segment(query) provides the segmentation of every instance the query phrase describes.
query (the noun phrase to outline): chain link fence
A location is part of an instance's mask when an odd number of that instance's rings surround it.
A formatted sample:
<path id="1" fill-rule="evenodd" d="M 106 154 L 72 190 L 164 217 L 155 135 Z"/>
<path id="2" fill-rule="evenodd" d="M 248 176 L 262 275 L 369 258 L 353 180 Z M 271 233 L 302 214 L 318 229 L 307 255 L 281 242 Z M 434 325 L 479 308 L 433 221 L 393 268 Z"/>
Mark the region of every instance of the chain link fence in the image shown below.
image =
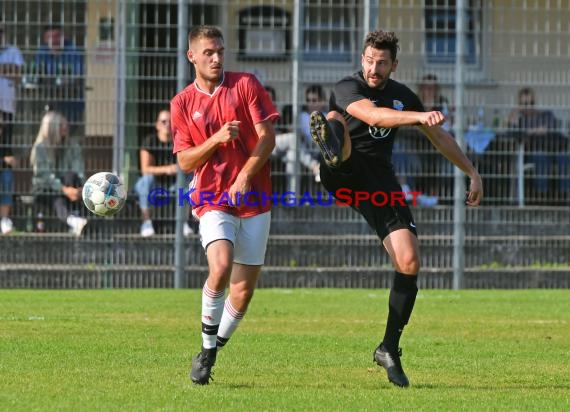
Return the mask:
<path id="1" fill-rule="evenodd" d="M 11 164 L 13 187 L 2 185 L 2 197 L 14 200 L 7 216 L 15 226 L 12 234 L 1 239 L 6 246 L 18 234 L 20 247 L 42 249 L 37 265 L 123 266 L 171 268 L 174 262 L 175 202 L 151 210 L 156 235 L 151 239 L 140 237 L 142 215 L 133 187 L 140 175 L 139 152 L 146 136 L 155 132 L 158 113 L 168 106 L 182 75 L 185 84 L 193 80 L 191 64 L 179 71 L 178 17 L 182 6 L 188 14 L 187 25 L 214 24 L 223 28 L 226 46 L 226 70 L 253 72 L 271 93 L 281 114 L 277 147 L 271 159 L 275 192 L 316 193 L 321 190 L 315 148 L 302 132 L 307 110 L 324 110 L 335 81 L 360 69 L 362 39 L 367 31 L 379 28 L 394 30 L 400 39 L 399 64 L 392 77 L 418 92 L 426 107 L 439 109 L 449 118 L 445 126 L 454 134 L 461 128 L 465 139 L 464 149 L 483 175 L 486 194 L 483 207 L 467 214 L 465 254 L 467 267 L 567 267 L 569 255 L 570 154 L 568 144 L 570 120 L 570 3 L 565 0 L 466 0 L 465 71 L 463 84 L 455 84 L 456 1 L 273 0 L 149 1 L 120 0 L 5 0 L 0 5 L 3 33 L 2 53 L 13 44 L 22 55 L 21 73 L 0 84 L 16 92 L 11 142 L 6 139 L 8 127 L 3 125 L 2 150 L 11 149 L 16 160 Z M 118 172 L 130 189 L 127 207 L 110 220 L 91 216 L 78 204 L 75 212 L 90 219 L 83 238 L 75 239 L 50 207 L 39 206 L 33 192 L 30 152 L 46 110 L 58 110 L 69 120 L 69 136 L 82 148 L 81 178 L 103 170 Z M 315 268 L 341 266 L 385 267 L 389 265 L 364 222 L 347 208 L 279 207 L 274 212 L 271 266 Z M 424 195 L 415 210 L 426 255 L 422 260 L 425 268 L 449 268 L 453 229 L 453 168 L 415 128 L 402 128 L 394 148 L 394 165 L 403 185 Z M 318 248 L 324 236 L 364 236 L 364 243 L 351 240 L 339 241 L 335 257 Z M 1 255 L 3 266 L 26 264 L 26 258 L 5 246 Z M 184 256 L 187 264 L 203 268 L 204 258 L 195 251 Z M 462 86 L 464 101 L 454 101 L 454 88 Z M 197 235 L 188 233 L 185 244 L 197 245 Z M 534 109 L 534 120 L 522 119 Z M 191 231 L 197 231 L 195 222 L 188 220 Z"/>

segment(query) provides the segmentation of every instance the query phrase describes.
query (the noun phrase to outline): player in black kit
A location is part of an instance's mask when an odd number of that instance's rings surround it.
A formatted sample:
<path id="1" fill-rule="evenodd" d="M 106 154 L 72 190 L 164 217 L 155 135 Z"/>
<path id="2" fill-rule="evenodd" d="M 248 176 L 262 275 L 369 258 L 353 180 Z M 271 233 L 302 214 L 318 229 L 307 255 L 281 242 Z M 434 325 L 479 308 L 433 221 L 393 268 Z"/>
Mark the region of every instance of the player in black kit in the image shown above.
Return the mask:
<path id="1" fill-rule="evenodd" d="M 379 30 L 367 34 L 362 53 L 362 70 L 341 80 L 335 85 L 330 100 L 330 111 L 325 117 L 319 112 L 311 113 L 311 134 L 321 151 L 321 180 L 326 189 L 334 193 L 338 189 L 342 188 L 361 193 L 383 192 L 388 196 L 402 190 L 396 178 L 391 161 L 392 149 L 399 126 L 417 125 L 439 152 L 469 176 L 470 184 L 466 199 L 467 206 L 476 206 L 481 202 L 483 191 L 481 177 L 450 134 L 440 127 L 446 120 L 440 111 L 425 112 L 422 104 L 417 95 L 404 85 L 389 78 L 397 66 L 398 39 L 393 32 Z M 389 297 L 389 310 L 384 337 L 374 352 L 373 357 L 376 363 L 386 369 L 389 381 L 401 387 L 409 387 L 409 381 L 401 366 L 399 342 L 404 327 L 408 322 L 414 306 L 417 292 L 417 276 L 420 266 L 416 227 L 408 205 L 397 202 L 387 202 L 385 206 L 378 206 L 378 202 L 360 199 L 357 207 L 353 198 L 353 206 L 376 232 L 390 257 L 396 272 Z"/>

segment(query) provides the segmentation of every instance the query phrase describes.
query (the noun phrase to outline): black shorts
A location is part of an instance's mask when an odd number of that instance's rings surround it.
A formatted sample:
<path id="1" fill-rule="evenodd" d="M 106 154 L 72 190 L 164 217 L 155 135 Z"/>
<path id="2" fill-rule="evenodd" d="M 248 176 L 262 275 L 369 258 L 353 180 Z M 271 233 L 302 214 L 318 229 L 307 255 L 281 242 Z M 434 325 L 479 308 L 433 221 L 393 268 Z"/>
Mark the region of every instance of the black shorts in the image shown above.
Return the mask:
<path id="1" fill-rule="evenodd" d="M 342 193 L 342 197 L 334 196 L 343 203 L 348 204 L 361 214 L 382 240 L 393 231 L 401 229 L 408 229 L 417 236 L 417 232 L 414 220 L 408 204 L 403 197 L 402 189 L 396 178 L 393 169 L 381 164 L 376 160 L 354 151 L 349 159 L 345 161 L 339 170 L 334 171 L 327 167 L 321 158 L 320 178 L 323 186 L 334 195 Z M 367 192 L 371 196 L 365 200 Z"/>

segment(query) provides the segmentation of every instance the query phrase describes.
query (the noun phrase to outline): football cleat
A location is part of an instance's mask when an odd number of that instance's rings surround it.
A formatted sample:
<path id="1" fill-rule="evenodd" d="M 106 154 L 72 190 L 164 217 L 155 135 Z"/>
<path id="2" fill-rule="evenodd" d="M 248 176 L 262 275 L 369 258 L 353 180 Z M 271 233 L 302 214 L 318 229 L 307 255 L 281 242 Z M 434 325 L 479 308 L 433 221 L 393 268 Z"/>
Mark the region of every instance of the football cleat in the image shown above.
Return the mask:
<path id="1" fill-rule="evenodd" d="M 400 359 L 402 353 L 401 348 L 395 353 L 389 353 L 381 344 L 375 351 L 373 355 L 373 360 L 387 371 L 388 380 L 394 384 L 401 387 L 409 387 L 409 381 L 403 370 Z"/>
<path id="2" fill-rule="evenodd" d="M 311 137 L 318 146 L 325 162 L 330 168 L 338 168 L 342 161 L 341 155 L 342 149 L 341 141 L 339 139 L 334 133 L 329 124 L 325 116 L 320 111 L 313 111 L 310 116 L 310 129 Z"/>
<path id="3" fill-rule="evenodd" d="M 199 385 L 208 385 L 210 380 L 213 380 L 211 370 L 214 365 L 216 360 L 217 348 L 207 349 L 202 348 L 201 352 L 196 355 L 192 362 L 190 377 L 193 383 Z"/>

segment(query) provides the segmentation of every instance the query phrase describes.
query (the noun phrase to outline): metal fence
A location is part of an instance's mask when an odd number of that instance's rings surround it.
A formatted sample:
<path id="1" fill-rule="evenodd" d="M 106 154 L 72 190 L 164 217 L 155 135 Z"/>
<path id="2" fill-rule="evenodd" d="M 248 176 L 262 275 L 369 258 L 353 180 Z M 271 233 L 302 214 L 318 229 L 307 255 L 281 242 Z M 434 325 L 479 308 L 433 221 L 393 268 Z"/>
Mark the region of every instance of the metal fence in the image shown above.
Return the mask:
<path id="1" fill-rule="evenodd" d="M 204 23 L 222 26 L 226 43 L 226 70 L 251 71 L 276 94 L 274 100 L 282 116 L 279 129 L 281 145 L 271 158 L 275 191 L 319 192 L 315 149 L 303 139 L 300 123 L 305 110 L 312 110 L 327 99 L 336 80 L 359 69 L 362 39 L 367 31 L 379 27 L 395 31 L 400 39 L 399 65 L 392 77 L 418 92 L 427 107 L 436 107 L 449 117 L 446 126 L 455 134 L 460 128 L 465 139 L 465 150 L 483 175 L 487 197 L 480 211 L 467 215 L 467 236 L 476 235 L 478 240 L 467 240 L 466 253 L 483 253 L 481 260 L 467 257 L 466 264 L 476 268 L 486 265 L 567 265 L 570 246 L 566 229 L 570 219 L 565 211 L 570 201 L 570 156 L 567 137 L 570 123 L 570 3 L 566 0 L 465 0 L 466 26 L 463 84 L 455 84 L 456 1 L 286 0 L 137 1 L 133 0 L 4 0 L 0 6 L 5 42 L 19 48 L 23 58 L 22 77 L 13 83 L 17 95 L 11 146 L 17 161 L 13 165 L 14 189 L 1 188 L 15 200 L 9 216 L 30 247 L 46 248 L 44 242 L 69 230 L 49 208 L 41 208 L 31 195 L 33 177 L 28 156 L 46 109 L 60 110 L 70 121 L 70 134 L 83 148 L 84 176 L 110 169 L 120 174 L 131 191 L 128 206 L 114 220 L 91 217 L 86 235 L 81 240 L 69 239 L 90 251 L 76 262 L 69 247 L 37 264 L 129 265 L 129 259 L 121 261 L 109 245 L 127 242 L 144 254 L 145 240 L 139 237 L 141 215 L 132 188 L 139 176 L 139 149 L 146 135 L 153 134 L 158 113 L 178 90 L 179 81 L 191 82 L 193 74 L 189 63 L 180 69 L 179 18 L 182 9 L 188 16 L 187 26 Z M 425 228 L 423 240 L 431 256 L 424 258 L 424 267 L 450 267 L 449 251 L 450 242 L 441 239 L 452 234 L 453 168 L 415 128 L 402 128 L 394 150 L 394 164 L 403 184 L 425 195 L 415 210 Z M 272 234 L 292 236 L 275 242 L 293 247 L 300 242 L 294 236 L 313 234 L 317 245 L 321 236 L 334 234 L 355 235 L 370 233 L 358 216 L 344 210 L 308 213 L 302 207 L 276 211 Z M 167 247 L 157 255 L 149 242 L 149 261 L 134 259 L 136 265 L 173 265 L 174 206 L 152 209 L 156 234 Z M 533 98 L 520 103 L 532 103 L 549 121 L 528 131 L 513 113 L 519 108 L 519 90 L 529 88 Z M 528 230 L 537 242 L 520 248 L 520 259 L 505 260 L 481 247 L 485 235 L 505 236 L 490 244 L 521 245 Z M 357 248 L 364 266 L 387 265 L 386 259 L 373 256 L 377 250 Z M 285 247 L 275 247 L 284 257 L 275 260 L 277 266 L 297 266 L 295 252 Z M 306 267 L 322 267 L 343 265 L 316 253 Z M 62 42 L 64 59 L 49 60 L 49 41 Z M 493 208 L 505 222 L 485 221 L 486 208 Z M 525 232 L 493 230 L 498 224 L 527 228 Z M 48 233 L 35 234 L 40 212 Z M 24 263 L 5 253 L 3 259 L 6 264 Z M 455 87 L 462 87 L 464 101 L 455 101 Z M 204 265 L 202 258 L 187 257 L 187 264 Z M 555 214 L 559 220 L 555 226 L 544 221 Z M 529 263 L 528 250 L 544 250 L 535 254 Z M 62 40 L 52 38 L 54 30 L 62 35 Z M 466 119 L 465 124 L 457 124 L 458 117 Z M 186 242 L 197 242 L 193 234 Z"/>

